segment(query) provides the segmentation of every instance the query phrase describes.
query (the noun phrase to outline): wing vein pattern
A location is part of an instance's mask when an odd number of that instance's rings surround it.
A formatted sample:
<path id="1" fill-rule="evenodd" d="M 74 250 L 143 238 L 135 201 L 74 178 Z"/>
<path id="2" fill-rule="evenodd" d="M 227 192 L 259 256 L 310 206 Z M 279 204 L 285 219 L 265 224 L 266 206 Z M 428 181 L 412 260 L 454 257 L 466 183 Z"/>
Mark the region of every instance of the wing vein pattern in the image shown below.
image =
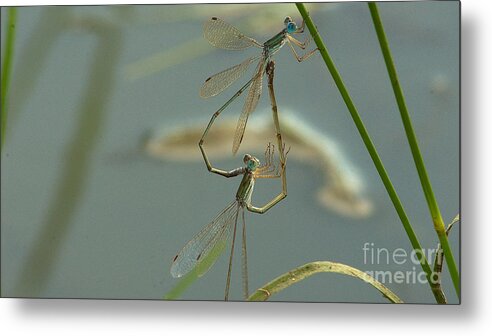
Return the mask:
<path id="1" fill-rule="evenodd" d="M 238 201 L 233 201 L 222 211 L 206 226 L 186 244 L 176 257 L 171 267 L 171 273 L 173 277 L 178 278 L 188 273 L 203 260 L 207 258 L 209 254 L 217 244 L 225 243 L 228 239 L 230 235 L 233 221 L 239 208 Z M 220 255 L 221 250 L 216 253 L 215 259 L 207 265 L 206 269 L 200 270 L 200 275 L 206 273 Z"/>
<path id="2" fill-rule="evenodd" d="M 209 43 L 218 48 L 230 50 L 242 50 L 254 46 L 262 46 L 257 41 L 241 33 L 237 28 L 218 18 L 213 17 L 204 24 L 204 38 L 209 41 Z"/>

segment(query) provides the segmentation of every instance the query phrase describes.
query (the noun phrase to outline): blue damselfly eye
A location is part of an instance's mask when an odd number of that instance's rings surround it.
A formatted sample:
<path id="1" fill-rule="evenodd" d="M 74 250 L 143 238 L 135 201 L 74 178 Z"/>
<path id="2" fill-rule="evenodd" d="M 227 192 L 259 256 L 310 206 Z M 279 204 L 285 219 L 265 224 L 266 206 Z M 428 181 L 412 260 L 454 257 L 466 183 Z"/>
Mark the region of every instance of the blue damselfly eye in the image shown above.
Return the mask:
<path id="1" fill-rule="evenodd" d="M 294 33 L 297 29 L 297 25 L 293 22 L 289 22 L 287 25 L 287 32 L 290 33 Z"/>
<path id="2" fill-rule="evenodd" d="M 260 163 L 258 160 L 252 159 L 254 160 L 249 160 L 248 163 L 248 169 L 252 171 L 255 171 L 257 167 L 261 164 Z"/>

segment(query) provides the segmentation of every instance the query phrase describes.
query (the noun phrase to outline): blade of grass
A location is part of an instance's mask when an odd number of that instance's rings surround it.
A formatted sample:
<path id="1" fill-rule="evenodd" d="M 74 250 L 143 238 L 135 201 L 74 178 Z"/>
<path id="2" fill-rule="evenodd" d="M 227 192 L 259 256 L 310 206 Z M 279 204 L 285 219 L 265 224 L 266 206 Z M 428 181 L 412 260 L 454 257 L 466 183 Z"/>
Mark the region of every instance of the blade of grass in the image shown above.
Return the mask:
<path id="1" fill-rule="evenodd" d="M 1 114 L 0 118 L 1 126 L 1 137 L 0 150 L 3 149 L 5 138 L 6 131 L 7 113 L 7 97 L 10 80 L 10 76 L 12 68 L 12 63 L 14 48 L 15 33 L 15 29 L 17 18 L 17 9 L 14 7 L 9 7 L 8 10 L 7 34 L 5 44 L 5 53 L 3 62 L 2 66 L 1 87 Z"/>
<path id="2" fill-rule="evenodd" d="M 67 243 L 67 236 L 73 224 L 73 219 L 88 186 L 88 181 L 91 170 L 93 156 L 101 139 L 106 123 L 110 98 L 116 85 L 118 64 L 122 48 L 122 35 L 121 30 L 112 24 L 100 19 L 87 17 L 76 20 L 68 17 L 69 27 L 76 27 L 98 38 L 84 93 L 77 114 L 78 118 L 75 131 L 67 143 L 60 175 L 55 191 L 45 215 L 40 225 L 38 234 L 30 249 L 29 254 L 23 266 L 14 290 L 15 296 L 24 297 L 40 297 L 54 275 L 63 245 Z"/>
<path id="3" fill-rule="evenodd" d="M 359 279 L 371 285 L 383 294 L 383 296 L 393 303 L 403 303 L 403 301 L 395 294 L 381 283 L 368 274 L 350 266 L 339 263 L 327 261 L 315 261 L 296 268 L 278 277 L 257 290 L 248 298 L 248 301 L 265 301 L 271 297 L 274 294 L 282 290 L 315 274 L 323 272 L 336 273 L 351 276 Z"/>
<path id="4" fill-rule="evenodd" d="M 346 105 L 373 162 L 392 202 L 413 248 L 418 255 L 422 256 L 419 260 L 422 268 L 426 274 L 429 285 L 435 298 L 438 303 L 443 303 L 441 293 L 432 286 L 433 281 L 431 268 L 423 252 L 419 241 L 415 233 L 408 217 L 375 147 L 355 106 L 336 67 L 327 50 L 304 4 L 300 3 L 296 3 L 297 8 L 302 16 L 307 27 L 320 52 L 325 63 Z"/>
<path id="5" fill-rule="evenodd" d="M 460 278 L 456 264 L 447 238 L 445 226 L 425 166 L 423 159 L 408 111 L 403 93 L 398 77 L 384 29 L 376 3 L 372 2 L 368 4 L 381 49 L 390 79 L 404 127 L 411 151 L 423 190 L 437 235 L 443 250 L 444 254 L 457 296 L 460 297 Z"/>
<path id="6" fill-rule="evenodd" d="M 9 129 L 13 129 L 23 113 L 30 113 L 25 107 L 36 89 L 39 85 L 39 81 L 48 61 L 49 57 L 56 52 L 55 44 L 59 41 L 59 38 L 66 30 L 70 13 L 74 9 L 69 6 L 59 6 L 55 7 L 47 6 L 42 6 L 40 9 L 40 18 L 30 30 L 26 39 L 21 48 L 16 51 L 15 60 L 16 69 L 15 78 L 10 88 L 9 101 L 9 115 L 8 117 Z"/>
<path id="7" fill-rule="evenodd" d="M 178 300 L 186 289 L 194 283 L 199 277 L 197 271 L 193 270 L 185 276 L 168 292 L 164 295 L 163 299 L 166 300 Z"/>

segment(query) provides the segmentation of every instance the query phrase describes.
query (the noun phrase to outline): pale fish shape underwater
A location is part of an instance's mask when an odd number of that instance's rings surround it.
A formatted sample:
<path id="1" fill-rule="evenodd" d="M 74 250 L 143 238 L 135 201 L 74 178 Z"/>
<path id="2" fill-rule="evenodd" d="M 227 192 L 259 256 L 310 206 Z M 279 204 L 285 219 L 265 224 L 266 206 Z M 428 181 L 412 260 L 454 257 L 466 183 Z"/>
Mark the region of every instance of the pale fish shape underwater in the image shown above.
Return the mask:
<path id="1" fill-rule="evenodd" d="M 324 182 L 317 192 L 316 198 L 320 205 L 344 216 L 355 218 L 366 218 L 373 212 L 373 204 L 364 194 L 364 187 L 360 176 L 353 165 L 349 163 L 335 142 L 291 112 L 283 112 L 280 118 L 283 141 L 290 147 L 289 160 L 306 163 L 321 169 L 324 176 Z M 203 132 L 203 119 L 196 122 L 168 127 L 154 131 L 146 138 L 144 145 L 145 154 L 161 160 L 180 161 L 202 161 L 199 149 L 198 142 Z M 275 143 L 275 133 L 271 114 L 258 111 L 250 120 L 252 127 L 248 128 L 241 147 L 241 151 L 248 152 L 262 152 L 267 141 Z M 231 157 L 230 150 L 230 140 L 234 135 L 236 127 L 236 119 L 232 117 L 223 117 L 210 132 L 207 139 L 207 152 L 210 159 L 223 159 Z"/>

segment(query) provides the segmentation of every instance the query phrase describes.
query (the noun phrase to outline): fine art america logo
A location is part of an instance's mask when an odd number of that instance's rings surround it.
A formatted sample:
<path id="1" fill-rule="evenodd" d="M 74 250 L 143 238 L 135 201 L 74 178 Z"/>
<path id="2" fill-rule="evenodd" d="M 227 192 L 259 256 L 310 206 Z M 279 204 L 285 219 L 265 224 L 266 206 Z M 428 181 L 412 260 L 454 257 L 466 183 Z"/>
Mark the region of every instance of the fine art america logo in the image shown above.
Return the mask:
<path id="1" fill-rule="evenodd" d="M 426 274 L 422 269 L 420 265 L 421 260 L 425 258 L 429 261 L 433 261 L 437 257 L 437 262 L 442 264 L 442 250 L 432 249 L 413 250 L 409 252 L 402 248 L 397 248 L 392 250 L 382 247 L 375 247 L 375 244 L 366 242 L 362 248 L 364 260 L 364 265 L 367 265 L 366 269 L 370 269 L 372 265 L 384 265 L 397 264 L 395 265 L 413 264 L 411 270 L 398 270 L 394 271 L 382 270 L 367 270 L 366 273 L 382 283 L 390 284 L 392 283 L 401 284 L 405 283 L 410 284 L 414 284 L 419 283 L 424 284 L 429 283 Z M 436 284 L 440 282 L 440 273 L 432 272 L 430 278 L 431 284 Z"/>

